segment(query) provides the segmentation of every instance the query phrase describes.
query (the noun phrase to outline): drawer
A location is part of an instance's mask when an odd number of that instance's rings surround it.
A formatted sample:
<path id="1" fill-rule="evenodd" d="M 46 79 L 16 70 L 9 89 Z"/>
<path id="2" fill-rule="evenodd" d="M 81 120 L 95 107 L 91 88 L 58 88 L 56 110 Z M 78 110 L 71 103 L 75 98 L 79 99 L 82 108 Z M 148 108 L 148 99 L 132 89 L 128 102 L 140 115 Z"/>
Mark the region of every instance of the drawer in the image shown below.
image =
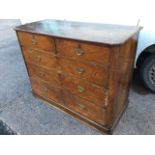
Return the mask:
<path id="1" fill-rule="evenodd" d="M 22 46 L 29 47 L 36 49 L 50 51 L 56 52 L 55 51 L 54 39 L 50 37 L 39 35 L 34 34 L 25 32 L 17 32 L 18 34 L 19 41 Z"/>
<path id="2" fill-rule="evenodd" d="M 29 62 L 45 68 L 51 69 L 55 69 L 57 65 L 55 56 L 51 53 L 38 51 L 31 49 L 26 48 L 22 48 L 23 50 L 23 52 L 26 62 Z"/>
<path id="3" fill-rule="evenodd" d="M 44 69 L 35 65 L 28 63 L 27 64 L 29 75 L 30 77 L 35 78 L 39 78 L 53 85 L 57 85 L 60 86 L 60 80 L 57 72 L 52 71 Z"/>
<path id="4" fill-rule="evenodd" d="M 106 121 L 105 117 L 106 115 L 106 110 L 101 107 L 95 105 L 90 102 L 87 101 L 83 99 L 72 95 L 66 92 L 63 92 L 63 96 L 65 104 L 65 106 L 66 106 L 71 110 L 87 118 L 103 125 L 105 125 Z"/>
<path id="5" fill-rule="evenodd" d="M 90 65 L 83 63 L 82 63 L 75 61 L 62 58 L 59 59 L 61 68 L 63 73 L 65 74 L 65 73 L 69 75 L 72 75 L 76 77 L 89 80 L 89 81 L 101 86 L 105 87 L 106 89 L 108 86 L 108 70 L 106 68 L 99 66 L 101 67 L 93 66 L 95 65 Z"/>
<path id="6" fill-rule="evenodd" d="M 59 54 L 63 56 L 68 57 L 68 58 L 76 60 L 81 61 L 92 63 L 94 64 L 95 63 L 105 65 L 107 66 L 109 63 L 109 57 L 110 49 L 106 47 L 102 46 L 94 45 L 86 43 L 80 43 L 80 42 L 64 40 L 60 39 L 56 39 L 56 46 Z"/>
<path id="7" fill-rule="evenodd" d="M 68 76 L 61 75 L 63 89 L 66 90 L 72 94 L 76 96 L 78 96 L 91 102 L 99 106 L 103 107 L 107 106 L 107 103 L 104 102 L 107 100 L 107 96 L 106 95 L 107 93 L 105 89 L 96 85 L 90 83 L 83 80 L 82 80 Z"/>
<path id="8" fill-rule="evenodd" d="M 33 92 L 42 97 L 46 99 L 46 98 L 58 103 L 62 103 L 60 104 L 64 103 L 62 102 L 62 98 L 60 89 L 56 87 L 51 85 L 48 83 L 46 83 L 36 78 L 32 78 L 31 76 L 30 81 L 31 79 L 31 84 Z"/>

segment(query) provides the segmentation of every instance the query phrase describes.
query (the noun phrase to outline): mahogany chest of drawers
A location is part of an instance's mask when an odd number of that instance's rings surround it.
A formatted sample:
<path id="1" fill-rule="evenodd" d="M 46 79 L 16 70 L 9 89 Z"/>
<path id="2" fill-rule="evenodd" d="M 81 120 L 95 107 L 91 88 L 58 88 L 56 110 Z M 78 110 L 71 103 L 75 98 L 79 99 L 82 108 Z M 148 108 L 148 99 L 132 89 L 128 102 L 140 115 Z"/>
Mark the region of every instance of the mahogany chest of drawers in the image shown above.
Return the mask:
<path id="1" fill-rule="evenodd" d="M 53 20 L 45 20 L 16 27 L 16 31 L 30 80 L 33 94 L 65 112 L 101 131 L 110 134 L 116 125 L 127 105 L 128 94 L 136 48 L 138 35 L 141 27 L 99 24 Z"/>

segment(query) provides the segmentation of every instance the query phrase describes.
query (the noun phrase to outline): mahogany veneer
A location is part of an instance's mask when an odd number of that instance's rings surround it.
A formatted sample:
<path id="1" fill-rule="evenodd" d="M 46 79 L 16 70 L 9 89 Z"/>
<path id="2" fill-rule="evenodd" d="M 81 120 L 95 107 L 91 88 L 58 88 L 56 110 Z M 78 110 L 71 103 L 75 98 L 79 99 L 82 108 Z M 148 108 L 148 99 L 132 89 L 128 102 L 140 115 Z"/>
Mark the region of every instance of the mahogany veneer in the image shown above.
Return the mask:
<path id="1" fill-rule="evenodd" d="M 63 21 L 57 20 L 45 20 L 15 27 L 23 56 L 31 83 L 33 94 L 65 112 L 105 133 L 111 133 L 118 121 L 127 105 L 127 101 L 133 66 L 138 35 L 140 30 L 140 27 L 88 23 Z"/>

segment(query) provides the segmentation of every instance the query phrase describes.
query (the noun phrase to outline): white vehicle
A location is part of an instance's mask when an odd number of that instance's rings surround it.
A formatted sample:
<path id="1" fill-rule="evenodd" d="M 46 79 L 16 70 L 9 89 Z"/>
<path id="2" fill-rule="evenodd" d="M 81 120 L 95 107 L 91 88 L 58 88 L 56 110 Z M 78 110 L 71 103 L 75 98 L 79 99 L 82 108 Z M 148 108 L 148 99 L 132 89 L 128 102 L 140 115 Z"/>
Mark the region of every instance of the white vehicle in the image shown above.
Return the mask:
<path id="1" fill-rule="evenodd" d="M 140 76 L 141 79 L 145 86 L 151 90 L 151 91 L 155 93 L 155 27 L 154 30 L 150 27 L 148 28 L 144 26 L 140 33 L 138 42 L 137 51 L 135 62 L 135 68 L 137 68 L 139 72 Z"/>

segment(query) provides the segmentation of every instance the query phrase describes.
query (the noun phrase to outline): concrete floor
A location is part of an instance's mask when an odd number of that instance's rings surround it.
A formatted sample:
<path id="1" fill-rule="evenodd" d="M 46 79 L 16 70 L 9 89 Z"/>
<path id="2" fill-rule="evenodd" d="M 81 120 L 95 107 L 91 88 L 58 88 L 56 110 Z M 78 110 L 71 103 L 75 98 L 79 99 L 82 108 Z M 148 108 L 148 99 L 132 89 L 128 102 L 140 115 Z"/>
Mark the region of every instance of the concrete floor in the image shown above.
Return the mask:
<path id="1" fill-rule="evenodd" d="M 43 103 L 34 97 L 32 96 L 30 84 L 28 78 L 25 67 L 15 33 L 14 34 L 13 27 L 16 25 L 20 24 L 20 20 L 0 20 L 0 120 L 9 126 L 12 130 L 18 134 L 64 134 L 64 135 L 68 134 L 89 135 L 100 134 L 99 132 L 85 125 L 63 113 Z M 114 134 L 119 134 L 123 135 L 130 134 L 155 134 L 155 95 L 143 88 L 136 73 L 135 72 L 132 86 L 130 90 L 129 100 L 130 100 L 129 106 L 124 114 L 114 132 Z"/>

